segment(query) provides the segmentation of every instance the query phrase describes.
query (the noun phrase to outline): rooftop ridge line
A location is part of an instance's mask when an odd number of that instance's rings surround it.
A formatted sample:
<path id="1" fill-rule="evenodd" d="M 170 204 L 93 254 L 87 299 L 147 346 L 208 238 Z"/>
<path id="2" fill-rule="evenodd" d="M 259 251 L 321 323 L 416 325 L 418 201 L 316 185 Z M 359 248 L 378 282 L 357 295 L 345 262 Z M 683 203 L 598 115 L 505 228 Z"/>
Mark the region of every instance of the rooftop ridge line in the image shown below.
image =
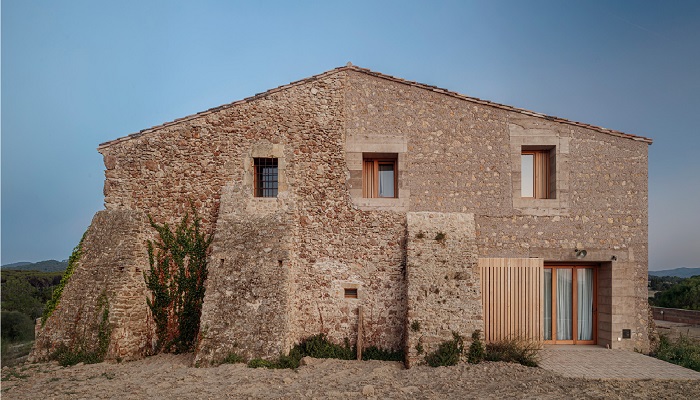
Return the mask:
<path id="1" fill-rule="evenodd" d="M 335 68 L 312 76 L 288 83 L 248 97 L 192 114 L 158 125 L 143 129 L 139 131 L 98 145 L 98 150 L 125 141 L 133 139 L 182 122 L 188 121 L 271 95 L 289 88 L 330 76 L 343 71 L 354 71 L 387 80 L 419 88 L 474 103 L 523 114 L 552 121 L 594 130 L 615 136 L 645 142 L 652 145 L 652 139 L 615 130 L 544 114 L 525 109 L 519 108 L 465 95 L 432 85 L 425 84 L 396 77 L 356 66 L 348 63 L 348 65 Z"/>

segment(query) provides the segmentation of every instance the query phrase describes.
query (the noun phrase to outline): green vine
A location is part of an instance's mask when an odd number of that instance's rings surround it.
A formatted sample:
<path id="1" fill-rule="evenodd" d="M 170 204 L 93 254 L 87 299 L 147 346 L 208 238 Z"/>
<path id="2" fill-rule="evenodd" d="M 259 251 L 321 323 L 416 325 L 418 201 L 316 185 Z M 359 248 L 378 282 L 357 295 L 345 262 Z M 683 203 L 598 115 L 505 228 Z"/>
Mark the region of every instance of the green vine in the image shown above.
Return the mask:
<path id="1" fill-rule="evenodd" d="M 204 283 L 207 277 L 207 256 L 212 237 L 201 232 L 200 219 L 192 205 L 192 222 L 188 212 L 173 231 L 167 223 L 162 225 L 155 223 L 149 214 L 150 225 L 158 232 L 159 240 L 147 242 L 150 268 L 148 272 L 144 271 L 144 278 L 152 296 L 146 299 L 154 319 L 157 339 L 156 351 L 181 353 L 193 350 L 196 343 L 205 288 Z"/>
<path id="2" fill-rule="evenodd" d="M 64 344 L 60 345 L 50 358 L 58 361 L 60 365 L 65 366 L 75 365 L 81 362 L 87 364 L 98 363 L 104 361 L 108 351 L 111 338 L 112 327 L 109 321 L 109 302 L 105 291 L 103 291 L 97 300 L 97 315 L 101 314 L 100 319 L 96 326 L 97 330 L 97 343 L 96 347 L 88 345 L 93 341 L 88 342 L 85 337 L 80 338 L 78 345 L 73 345 L 70 347 Z M 94 324 L 91 328 L 95 328 Z"/>
<path id="3" fill-rule="evenodd" d="M 58 305 L 60 301 L 64 288 L 70 279 L 82 255 L 82 245 L 87 233 L 87 230 L 83 235 L 78 245 L 74 248 L 70 257 L 69 258 L 67 267 L 58 286 L 54 290 L 51 299 L 46 304 L 41 319 L 42 328 L 46 322 Z"/>
<path id="4" fill-rule="evenodd" d="M 109 301 L 104 291 L 98 299 L 98 310 L 102 308 L 102 315 L 98 327 L 98 347 L 97 352 L 99 357 L 103 360 L 106 355 L 109 347 L 112 329 L 109 320 Z"/>

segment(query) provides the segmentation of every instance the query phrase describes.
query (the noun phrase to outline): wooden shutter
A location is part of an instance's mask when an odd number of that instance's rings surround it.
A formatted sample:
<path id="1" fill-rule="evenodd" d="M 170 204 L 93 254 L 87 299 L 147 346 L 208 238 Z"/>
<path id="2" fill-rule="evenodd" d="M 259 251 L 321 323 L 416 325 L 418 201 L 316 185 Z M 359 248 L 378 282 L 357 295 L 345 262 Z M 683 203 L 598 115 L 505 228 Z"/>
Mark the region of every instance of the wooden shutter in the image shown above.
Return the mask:
<path id="1" fill-rule="evenodd" d="M 376 197 L 376 190 L 377 182 L 375 182 L 376 173 L 375 172 L 375 164 L 374 160 L 363 160 L 363 198 L 372 198 Z"/>
<path id="2" fill-rule="evenodd" d="M 538 151 L 534 153 L 534 172 L 535 178 L 534 180 L 535 184 L 534 197 L 540 199 L 545 199 L 549 197 L 549 178 L 549 151 Z"/>
<path id="3" fill-rule="evenodd" d="M 543 259 L 531 258 L 486 258 L 478 260 L 481 273 L 482 300 L 484 320 L 484 336 L 487 343 L 511 338 L 521 338 L 542 341 L 543 273 Z"/>

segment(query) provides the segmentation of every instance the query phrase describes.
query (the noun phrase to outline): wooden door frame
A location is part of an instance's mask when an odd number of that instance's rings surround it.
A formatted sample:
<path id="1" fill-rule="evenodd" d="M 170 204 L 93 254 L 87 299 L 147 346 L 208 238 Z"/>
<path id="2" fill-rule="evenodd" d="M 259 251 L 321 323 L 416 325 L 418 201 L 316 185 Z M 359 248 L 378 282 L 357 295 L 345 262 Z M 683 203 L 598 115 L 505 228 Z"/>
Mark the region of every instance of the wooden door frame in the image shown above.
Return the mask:
<path id="1" fill-rule="evenodd" d="M 598 301 L 598 274 L 599 264 L 545 264 L 543 270 L 552 269 L 552 288 L 551 293 L 552 315 L 551 340 L 544 340 L 544 344 L 563 344 L 586 345 L 594 345 L 597 343 Z M 557 281 L 554 271 L 558 269 L 572 269 L 572 340 L 556 340 L 556 311 L 557 306 L 556 301 L 556 289 Z M 583 269 L 588 268 L 593 269 L 593 283 L 592 340 L 580 340 L 576 339 L 578 330 L 577 300 L 578 301 L 577 269 Z M 542 319 L 544 322 L 544 297 L 543 299 L 543 315 Z M 542 292 L 544 296 L 544 287 Z"/>

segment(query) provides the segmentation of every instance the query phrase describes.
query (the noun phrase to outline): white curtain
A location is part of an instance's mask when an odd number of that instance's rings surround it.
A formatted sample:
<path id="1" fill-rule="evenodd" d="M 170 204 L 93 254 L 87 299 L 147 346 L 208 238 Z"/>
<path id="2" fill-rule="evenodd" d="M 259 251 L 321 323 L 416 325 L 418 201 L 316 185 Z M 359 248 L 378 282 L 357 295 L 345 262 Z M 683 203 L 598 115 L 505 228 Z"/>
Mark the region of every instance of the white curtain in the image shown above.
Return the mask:
<path id="1" fill-rule="evenodd" d="M 557 269 L 557 336 L 557 340 L 572 340 L 572 270 L 570 269 Z"/>
<path id="2" fill-rule="evenodd" d="M 577 311 L 578 331 L 577 336 L 577 340 L 592 340 L 593 336 L 592 328 L 593 314 L 593 270 L 589 268 L 577 270 L 577 300 L 578 304 Z"/>
<path id="3" fill-rule="evenodd" d="M 545 269 L 544 272 L 544 334 L 544 340 L 552 340 L 552 269 Z"/>
<path id="4" fill-rule="evenodd" d="M 379 180 L 379 197 L 387 197 L 391 198 L 394 197 L 394 166 L 390 164 L 379 164 L 378 168 Z"/>

